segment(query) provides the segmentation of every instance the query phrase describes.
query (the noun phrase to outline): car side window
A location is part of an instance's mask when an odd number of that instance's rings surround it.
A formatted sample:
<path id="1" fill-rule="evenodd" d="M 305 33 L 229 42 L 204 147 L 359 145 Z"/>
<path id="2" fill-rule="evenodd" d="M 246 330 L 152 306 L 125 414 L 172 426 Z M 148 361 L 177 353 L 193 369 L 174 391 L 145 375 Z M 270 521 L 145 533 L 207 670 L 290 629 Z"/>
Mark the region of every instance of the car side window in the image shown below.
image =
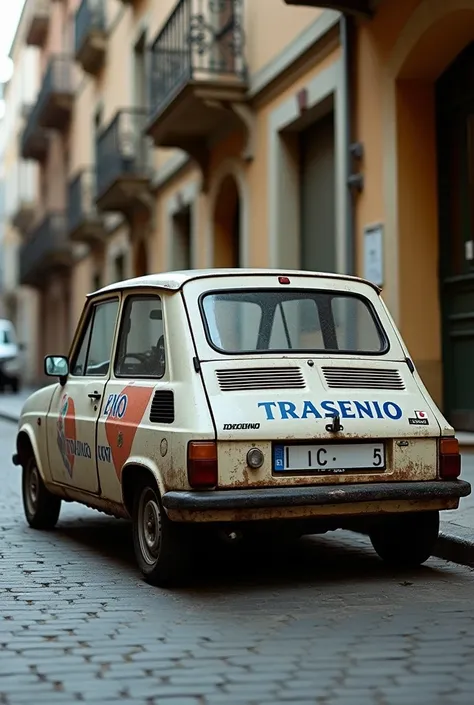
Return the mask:
<path id="1" fill-rule="evenodd" d="M 73 376 L 104 376 L 109 372 L 113 340 L 119 304 L 118 298 L 95 305 L 86 328 L 85 334 L 81 342 L 78 353 L 71 368 Z"/>
<path id="2" fill-rule="evenodd" d="M 71 374 L 75 376 L 80 376 L 84 374 L 88 349 L 89 345 L 93 318 L 95 313 L 92 311 L 84 334 L 79 348 L 71 367 Z"/>
<path id="3" fill-rule="evenodd" d="M 130 296 L 125 303 L 118 341 L 115 369 L 115 375 L 119 377 L 160 378 L 164 375 L 166 366 L 163 313 L 161 299 L 157 296 Z"/>

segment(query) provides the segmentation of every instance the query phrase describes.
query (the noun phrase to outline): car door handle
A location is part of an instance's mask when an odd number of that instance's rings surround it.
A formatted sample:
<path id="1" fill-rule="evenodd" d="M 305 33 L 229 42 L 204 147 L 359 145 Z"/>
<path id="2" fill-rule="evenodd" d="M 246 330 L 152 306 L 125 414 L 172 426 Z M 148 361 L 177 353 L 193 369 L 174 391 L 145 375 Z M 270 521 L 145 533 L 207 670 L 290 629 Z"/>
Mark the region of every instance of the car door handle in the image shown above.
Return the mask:
<path id="1" fill-rule="evenodd" d="M 88 396 L 91 400 L 96 401 L 100 400 L 101 396 L 101 394 L 97 392 L 92 392 L 94 393 L 89 393 Z"/>

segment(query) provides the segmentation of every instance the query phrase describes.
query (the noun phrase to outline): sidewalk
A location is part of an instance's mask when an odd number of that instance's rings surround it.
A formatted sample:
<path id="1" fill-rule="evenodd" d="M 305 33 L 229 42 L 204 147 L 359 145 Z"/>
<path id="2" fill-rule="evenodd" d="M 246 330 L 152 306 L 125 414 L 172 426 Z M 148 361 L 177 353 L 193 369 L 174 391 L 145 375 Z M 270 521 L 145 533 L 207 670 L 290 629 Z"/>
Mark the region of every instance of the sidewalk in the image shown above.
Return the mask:
<path id="1" fill-rule="evenodd" d="M 463 454 L 462 465 L 462 478 L 472 484 L 473 492 L 469 497 L 461 499 L 460 508 L 454 511 L 442 512 L 442 516 L 440 536 L 435 553 L 437 557 L 474 567 L 474 434 L 464 433 L 457 433 Z M 26 388 L 16 395 L 10 393 L 0 394 L 0 419 L 6 420 L 16 424 L 19 418 L 23 404 L 34 389 Z"/>
<path id="2" fill-rule="evenodd" d="M 24 403 L 26 400 L 37 388 L 30 388 L 26 387 L 17 394 L 13 394 L 9 392 L 0 394 L 0 419 L 17 423 Z"/>

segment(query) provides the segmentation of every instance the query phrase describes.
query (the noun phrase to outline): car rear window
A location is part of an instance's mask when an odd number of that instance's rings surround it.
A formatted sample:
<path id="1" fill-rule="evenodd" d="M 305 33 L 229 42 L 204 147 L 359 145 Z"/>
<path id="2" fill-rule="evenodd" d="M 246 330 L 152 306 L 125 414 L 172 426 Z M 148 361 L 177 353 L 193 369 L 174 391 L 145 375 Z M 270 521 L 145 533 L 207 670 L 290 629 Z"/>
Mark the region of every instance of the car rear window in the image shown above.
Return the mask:
<path id="1" fill-rule="evenodd" d="M 278 290 L 230 290 L 204 294 L 201 298 L 201 308 L 208 342 L 217 350 L 228 354 L 284 352 L 347 353 L 372 355 L 385 353 L 388 349 L 388 339 L 371 303 L 361 296 L 338 292 L 316 290 L 292 291 Z"/>

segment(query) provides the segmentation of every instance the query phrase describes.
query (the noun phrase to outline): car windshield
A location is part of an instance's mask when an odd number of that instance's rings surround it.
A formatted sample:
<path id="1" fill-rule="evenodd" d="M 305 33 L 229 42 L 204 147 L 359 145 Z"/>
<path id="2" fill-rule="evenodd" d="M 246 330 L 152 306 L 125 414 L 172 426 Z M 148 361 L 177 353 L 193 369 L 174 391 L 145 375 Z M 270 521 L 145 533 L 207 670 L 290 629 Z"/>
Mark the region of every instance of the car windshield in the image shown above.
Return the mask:
<path id="1" fill-rule="evenodd" d="M 382 354 L 388 350 L 388 342 L 381 325 L 369 301 L 359 296 L 330 291 L 313 290 L 296 292 L 276 290 L 242 290 L 211 293 L 202 297 L 202 307 L 207 337 L 213 347 L 224 353 L 259 353 L 291 350 L 295 352 L 323 352 L 366 354 Z"/>

